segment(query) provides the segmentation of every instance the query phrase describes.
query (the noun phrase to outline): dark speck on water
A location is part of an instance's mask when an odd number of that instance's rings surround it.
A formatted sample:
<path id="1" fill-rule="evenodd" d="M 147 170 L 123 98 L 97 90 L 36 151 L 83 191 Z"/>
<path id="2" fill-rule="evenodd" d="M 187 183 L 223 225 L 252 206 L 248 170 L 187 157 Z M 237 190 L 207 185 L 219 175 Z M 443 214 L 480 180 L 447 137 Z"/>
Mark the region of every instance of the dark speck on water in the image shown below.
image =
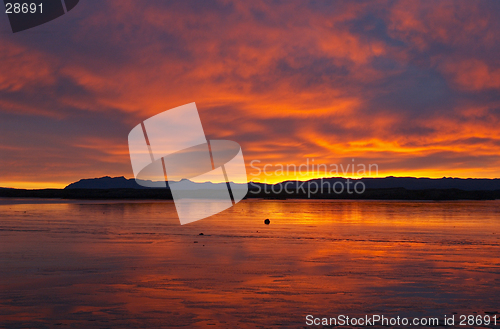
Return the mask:
<path id="1" fill-rule="evenodd" d="M 271 224 L 270 223 L 270 220 L 268 219 L 267 219 L 263 222 L 267 225 Z"/>

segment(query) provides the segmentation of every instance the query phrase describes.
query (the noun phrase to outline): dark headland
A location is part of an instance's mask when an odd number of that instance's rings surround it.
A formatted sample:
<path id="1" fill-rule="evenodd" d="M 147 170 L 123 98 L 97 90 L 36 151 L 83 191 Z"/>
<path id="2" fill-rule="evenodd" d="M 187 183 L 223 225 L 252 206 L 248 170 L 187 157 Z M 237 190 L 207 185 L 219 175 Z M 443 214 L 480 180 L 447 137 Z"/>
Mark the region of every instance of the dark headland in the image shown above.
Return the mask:
<path id="1" fill-rule="evenodd" d="M 357 180 L 351 180 L 351 191 L 345 189 L 342 193 L 334 192 L 326 186 L 346 184 L 347 180 L 343 178 L 333 178 L 315 179 L 304 182 L 290 181 L 274 184 L 269 184 L 250 182 L 248 186 L 249 192 L 245 198 L 285 199 L 361 199 L 384 200 L 489 200 L 500 199 L 500 179 L 477 179 L 443 178 L 438 179 L 405 177 L 388 177 L 384 178 L 364 178 Z M 148 188 L 137 184 L 135 180 L 122 177 L 101 177 L 103 178 L 86 179 L 70 184 L 63 189 L 43 189 L 35 190 L 0 188 L 0 197 L 27 198 L 95 199 L 93 200 L 114 199 L 156 199 L 171 200 L 172 196 L 167 182 L 167 188 Z M 190 183 L 198 189 L 208 190 L 219 184 L 205 183 Z M 353 193 L 352 188 L 353 183 L 362 182 L 365 187 L 364 193 Z M 321 186 L 325 187 L 322 191 Z"/>

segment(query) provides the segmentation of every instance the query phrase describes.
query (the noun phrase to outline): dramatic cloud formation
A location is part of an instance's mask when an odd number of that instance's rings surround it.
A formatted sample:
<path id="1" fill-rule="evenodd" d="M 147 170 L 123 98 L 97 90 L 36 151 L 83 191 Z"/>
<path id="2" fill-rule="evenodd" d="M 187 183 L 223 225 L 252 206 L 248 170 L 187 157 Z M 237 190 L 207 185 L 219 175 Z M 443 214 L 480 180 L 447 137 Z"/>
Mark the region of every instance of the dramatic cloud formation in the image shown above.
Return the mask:
<path id="1" fill-rule="evenodd" d="M 0 186 L 62 186 L 78 179 L 107 175 L 132 177 L 127 145 L 128 131 L 139 122 L 164 110 L 195 101 L 198 106 L 206 134 L 211 139 L 231 139 L 242 145 L 246 161 L 261 160 L 260 164 L 302 164 L 309 158 L 318 163 L 377 163 L 380 176 L 393 175 L 479 177 L 500 177 L 500 167 L 500 19 L 500 2 L 496 1 L 334 1 L 185 1 L 81 0 L 79 5 L 67 15 L 34 29 L 14 34 L 10 32 L 6 15 L 0 17 Z M 273 181 L 285 178 L 249 175 L 250 179 Z M 249 166 L 249 174 L 256 172 Z"/>

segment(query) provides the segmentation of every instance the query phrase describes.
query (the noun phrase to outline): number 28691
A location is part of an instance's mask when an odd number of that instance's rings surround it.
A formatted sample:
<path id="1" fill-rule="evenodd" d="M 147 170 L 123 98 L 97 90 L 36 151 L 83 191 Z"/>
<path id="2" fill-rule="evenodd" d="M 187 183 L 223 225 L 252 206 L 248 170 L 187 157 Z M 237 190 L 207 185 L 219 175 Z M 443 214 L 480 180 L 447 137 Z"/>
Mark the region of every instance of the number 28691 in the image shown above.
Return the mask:
<path id="1" fill-rule="evenodd" d="M 9 14 L 17 14 L 21 13 L 25 14 L 29 13 L 33 14 L 36 13 L 42 13 L 43 8 L 42 3 L 38 4 L 34 3 L 6 3 L 6 13 Z"/>

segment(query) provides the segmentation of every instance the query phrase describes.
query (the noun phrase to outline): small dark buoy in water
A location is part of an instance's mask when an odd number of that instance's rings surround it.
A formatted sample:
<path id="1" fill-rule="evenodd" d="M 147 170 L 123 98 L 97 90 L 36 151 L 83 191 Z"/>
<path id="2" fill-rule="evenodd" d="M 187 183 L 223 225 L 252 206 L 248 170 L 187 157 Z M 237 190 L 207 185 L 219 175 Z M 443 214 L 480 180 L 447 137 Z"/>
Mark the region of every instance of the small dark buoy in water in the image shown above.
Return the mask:
<path id="1" fill-rule="evenodd" d="M 270 223 L 270 220 L 268 219 L 267 219 L 263 222 L 267 225 L 271 224 Z"/>
<path id="2" fill-rule="evenodd" d="M 203 233 L 198 234 L 201 236 L 202 236 L 205 234 Z"/>

